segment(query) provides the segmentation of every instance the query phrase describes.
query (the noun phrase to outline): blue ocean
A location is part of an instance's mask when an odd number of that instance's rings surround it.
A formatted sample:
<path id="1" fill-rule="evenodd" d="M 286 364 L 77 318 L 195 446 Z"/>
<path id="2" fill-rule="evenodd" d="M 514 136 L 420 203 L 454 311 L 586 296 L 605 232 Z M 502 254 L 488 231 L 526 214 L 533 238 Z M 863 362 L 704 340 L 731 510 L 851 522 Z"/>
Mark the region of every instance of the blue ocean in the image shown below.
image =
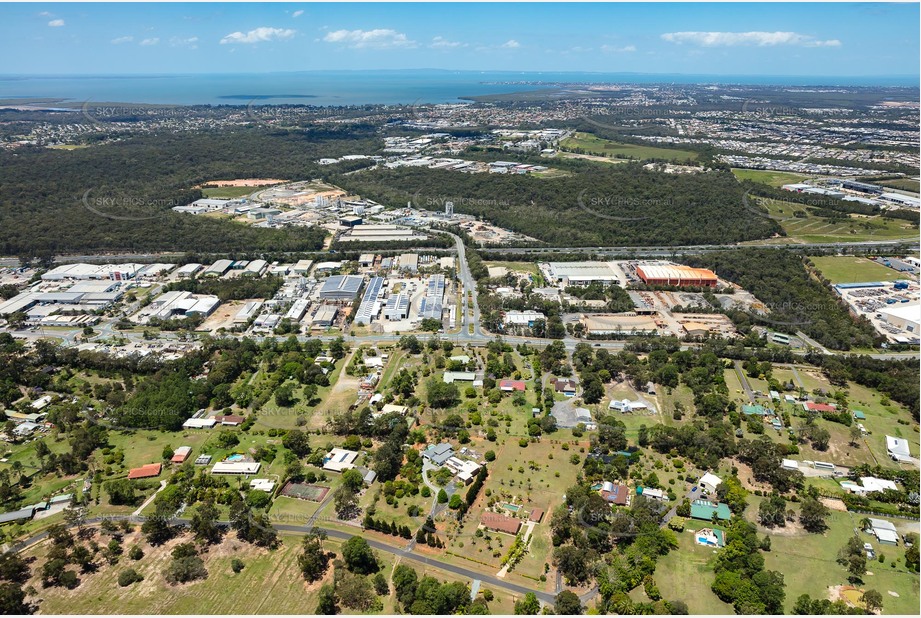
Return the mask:
<path id="1" fill-rule="evenodd" d="M 906 76 L 842 77 L 800 76 L 732 76 L 620 73 L 448 71 L 440 70 L 393 70 L 389 71 L 318 71 L 250 74 L 166 75 L 94 75 L 76 76 L 0 75 L 0 99 L 37 98 L 63 99 L 78 104 L 86 101 L 182 105 L 245 105 L 255 100 L 268 104 L 346 105 L 437 103 L 456 102 L 466 97 L 541 89 L 558 83 L 725 84 L 805 86 L 891 86 L 918 87 L 917 77 Z"/>

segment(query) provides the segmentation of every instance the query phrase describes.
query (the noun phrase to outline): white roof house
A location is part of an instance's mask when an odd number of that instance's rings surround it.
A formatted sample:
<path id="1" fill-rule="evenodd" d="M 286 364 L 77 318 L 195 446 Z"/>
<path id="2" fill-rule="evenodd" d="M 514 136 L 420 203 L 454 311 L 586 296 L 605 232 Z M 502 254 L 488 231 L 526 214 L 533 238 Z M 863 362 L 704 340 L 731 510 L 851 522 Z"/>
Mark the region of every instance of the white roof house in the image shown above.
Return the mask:
<path id="1" fill-rule="evenodd" d="M 894 525 L 890 521 L 871 518 L 869 520 L 872 528 L 872 532 L 877 538 L 880 543 L 891 544 L 897 544 L 899 536 Z"/>
<path id="2" fill-rule="evenodd" d="M 890 480 L 875 478 L 877 477 L 861 477 L 860 480 L 863 487 L 866 492 L 873 492 L 887 490 L 897 490 L 898 488 L 895 482 Z"/>
<path id="3" fill-rule="evenodd" d="M 323 469 L 342 473 L 343 471 L 356 467 L 354 463 L 359 454 L 358 452 L 340 448 L 333 448 L 324 459 Z"/>
<path id="4" fill-rule="evenodd" d="M 463 372 L 445 371 L 443 378 L 444 383 L 452 383 L 456 381 L 473 381 L 477 375 L 473 372 Z"/>
<path id="5" fill-rule="evenodd" d="M 271 493 L 273 491 L 276 484 L 274 480 L 268 479 L 251 479 L 250 482 L 250 489 L 254 490 L 263 491 L 267 493 Z"/>
<path id="6" fill-rule="evenodd" d="M 910 458 L 910 453 L 908 441 L 903 438 L 898 438 L 886 435 L 887 452 L 893 460 L 899 461 L 903 461 Z"/>
<path id="7" fill-rule="evenodd" d="M 609 409 L 611 409 L 623 412 L 630 412 L 647 409 L 648 407 L 643 401 L 632 401 L 627 399 L 619 400 L 613 399 L 609 404 Z"/>
<path id="8" fill-rule="evenodd" d="M 214 427 L 216 423 L 215 419 L 211 418 L 190 418 L 185 421 L 182 426 L 185 428 L 194 428 L 198 429 L 205 428 L 210 428 Z"/>
<path id="9" fill-rule="evenodd" d="M 238 462 L 224 461 L 214 465 L 211 471 L 212 474 L 247 475 L 259 473 L 258 472 L 261 467 L 261 463 L 257 462 L 250 462 L 240 461 Z"/>
<path id="10" fill-rule="evenodd" d="M 782 468 L 789 470 L 798 470 L 798 463 L 796 460 L 788 459 L 782 459 Z"/>
<path id="11" fill-rule="evenodd" d="M 714 492 L 721 483 L 722 482 L 720 478 L 713 474 L 708 472 L 701 477 L 699 483 L 702 488 L 708 491 Z"/>

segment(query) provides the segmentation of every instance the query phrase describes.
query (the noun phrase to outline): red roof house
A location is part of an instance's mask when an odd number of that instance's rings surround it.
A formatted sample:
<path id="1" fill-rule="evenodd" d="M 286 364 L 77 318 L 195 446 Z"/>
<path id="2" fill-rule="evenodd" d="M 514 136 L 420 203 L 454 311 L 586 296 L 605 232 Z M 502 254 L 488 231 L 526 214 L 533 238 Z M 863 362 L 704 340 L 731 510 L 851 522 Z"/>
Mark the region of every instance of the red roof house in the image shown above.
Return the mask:
<path id="1" fill-rule="evenodd" d="M 500 380 L 499 386 L 500 390 L 505 391 L 519 391 L 524 392 L 526 389 L 526 383 L 521 380 L 506 380 Z"/>
<path id="2" fill-rule="evenodd" d="M 147 464 L 138 468 L 131 469 L 128 474 L 128 479 L 137 479 L 155 477 L 160 475 L 162 468 L 162 463 L 153 463 L 151 464 Z"/>
<path id="3" fill-rule="evenodd" d="M 823 412 L 837 412 L 837 407 L 833 404 L 827 404 L 817 403 L 809 401 L 804 404 L 804 408 L 808 411 Z"/>
<path id="4" fill-rule="evenodd" d="M 514 535 L 518 533 L 521 525 L 521 521 L 517 519 L 508 517 L 497 513 L 486 512 L 482 516 L 480 522 L 485 528 L 495 531 Z"/>

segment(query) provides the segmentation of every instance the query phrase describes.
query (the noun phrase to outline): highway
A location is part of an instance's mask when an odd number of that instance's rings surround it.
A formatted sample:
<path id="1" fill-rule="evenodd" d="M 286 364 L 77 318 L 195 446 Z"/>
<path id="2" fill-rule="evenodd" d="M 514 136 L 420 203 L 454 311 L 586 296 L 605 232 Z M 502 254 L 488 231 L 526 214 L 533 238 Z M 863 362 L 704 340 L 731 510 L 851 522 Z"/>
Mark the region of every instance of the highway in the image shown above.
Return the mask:
<path id="1" fill-rule="evenodd" d="M 757 248 L 762 249 L 790 250 L 795 251 L 834 251 L 839 253 L 848 249 L 859 249 L 863 251 L 887 251 L 899 246 L 905 246 L 908 251 L 918 251 L 921 243 L 915 238 L 903 240 L 826 243 L 747 244 L 678 246 L 618 247 L 506 247 L 477 249 L 484 256 L 495 254 L 588 253 L 613 257 L 665 257 L 686 254 L 703 253 Z"/>

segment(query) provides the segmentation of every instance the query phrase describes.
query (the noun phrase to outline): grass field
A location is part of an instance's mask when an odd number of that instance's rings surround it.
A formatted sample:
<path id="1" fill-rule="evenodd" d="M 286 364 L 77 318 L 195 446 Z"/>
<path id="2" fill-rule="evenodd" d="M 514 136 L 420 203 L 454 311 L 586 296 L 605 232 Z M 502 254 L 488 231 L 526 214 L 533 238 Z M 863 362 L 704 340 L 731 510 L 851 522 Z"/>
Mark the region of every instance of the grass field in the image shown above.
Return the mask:
<path id="1" fill-rule="evenodd" d="M 232 199 L 249 195 L 259 189 L 259 187 L 235 186 L 229 186 L 227 187 L 214 187 L 201 189 L 202 193 L 206 198 L 223 199 Z"/>
<path id="2" fill-rule="evenodd" d="M 540 276 L 539 270 L 536 264 L 532 262 L 500 261 L 483 262 L 488 267 L 505 267 L 510 271 L 525 272 L 529 273 L 536 277 Z"/>
<path id="3" fill-rule="evenodd" d="M 831 222 L 827 219 L 813 215 L 803 205 L 777 200 L 761 199 L 756 202 L 768 210 L 768 216 L 776 221 L 786 232 L 787 236 L 766 241 L 755 241 L 747 244 L 833 242 L 876 241 L 917 238 L 918 230 L 905 221 L 884 218 L 876 216 L 870 217 L 852 215 L 845 221 Z M 794 212 L 804 212 L 806 217 L 795 217 Z"/>
<path id="4" fill-rule="evenodd" d="M 282 544 L 275 550 L 260 549 L 239 541 L 232 535 L 227 535 L 221 544 L 211 547 L 203 556 L 209 576 L 204 580 L 173 586 L 166 584 L 162 573 L 169 560 L 169 553 L 175 545 L 190 538 L 181 537 L 156 548 L 145 545 L 136 532 L 127 536 L 123 544 L 126 548 L 138 543 L 146 554 L 139 562 L 123 557 L 116 566 L 103 566 L 94 573 L 80 575 L 81 584 L 71 592 L 60 588 L 43 588 L 37 577 L 30 580 L 41 596 L 40 612 L 44 614 L 236 614 L 287 615 L 316 613 L 316 593 L 322 584 L 332 582 L 334 568 L 330 568 L 323 580 L 308 585 L 296 565 L 302 536 L 281 535 Z M 406 561 L 420 576 L 430 575 L 441 581 L 461 581 L 470 586 L 470 582 L 435 566 Z M 512 613 L 514 602 L 519 596 L 503 590 L 491 589 L 496 597 L 489 604 L 490 613 Z M 117 583 L 118 574 L 130 565 L 146 578 L 141 582 L 122 589 Z M 390 578 L 399 558 L 387 553 L 375 552 L 383 574 Z M 391 584 L 391 594 L 383 598 L 383 614 L 397 613 L 396 601 Z M 233 558 L 240 558 L 246 566 L 238 575 L 231 572 L 230 563 Z M 341 555 L 341 541 L 329 540 L 326 548 Z M 43 562 L 47 544 L 29 553 Z M 342 607 L 342 614 L 355 614 L 359 612 Z"/>
<path id="5" fill-rule="evenodd" d="M 888 187 L 916 193 L 919 193 L 919 181 L 915 179 L 902 178 L 900 179 L 896 179 L 881 181 L 878 184 Z"/>
<path id="6" fill-rule="evenodd" d="M 691 520 L 683 533 L 676 533 L 679 543 L 679 548 L 658 559 L 654 579 L 664 599 L 671 600 L 682 600 L 687 604 L 690 615 L 725 615 L 734 613 L 732 606 L 720 600 L 712 591 L 710 586 L 714 577 L 712 563 L 715 554 L 714 550 L 697 544 L 690 529 L 696 529 L 696 524 Z"/>
<path id="7" fill-rule="evenodd" d="M 732 168 L 732 172 L 739 181 L 750 180 L 776 187 L 780 187 L 787 184 L 799 183 L 809 177 L 787 172 L 768 170 L 760 170 L 737 168 Z"/>
<path id="8" fill-rule="evenodd" d="M 640 160 L 657 159 L 688 161 L 696 160 L 698 154 L 691 151 L 650 146 L 620 143 L 603 139 L 589 133 L 577 132 L 574 136 L 566 139 L 561 143 L 561 147 L 567 149 L 581 149 L 588 154 L 619 158 L 631 158 Z"/>
<path id="9" fill-rule="evenodd" d="M 766 568 L 784 573 L 786 588 L 786 607 L 789 612 L 799 595 L 808 594 L 815 598 L 826 598 L 829 587 L 848 584 L 846 568 L 836 563 L 837 553 L 859 525 L 862 515 L 833 511 L 827 519 L 828 529 L 822 534 L 810 534 L 797 526 L 791 530 L 781 528 L 770 530 L 759 527 L 759 532 L 768 534 L 771 540 L 771 551 L 764 554 Z M 861 533 L 861 540 L 872 544 L 886 559 L 884 563 L 869 560 L 861 588 L 877 590 L 883 594 L 883 614 L 915 614 L 919 603 L 919 575 L 908 572 L 904 565 L 904 548 L 880 546 L 872 536 Z M 747 519 L 757 521 L 757 505 L 759 498 L 751 497 L 752 506 L 746 512 Z M 897 592 L 898 597 L 890 596 L 889 591 Z M 890 566 L 894 560 L 897 566 Z"/>
<path id="10" fill-rule="evenodd" d="M 839 283 L 850 283 L 872 281 L 889 281 L 899 279 L 911 279 L 910 275 L 902 273 L 863 257 L 847 256 L 823 256 L 810 258 L 822 274 L 834 284 Z"/>

